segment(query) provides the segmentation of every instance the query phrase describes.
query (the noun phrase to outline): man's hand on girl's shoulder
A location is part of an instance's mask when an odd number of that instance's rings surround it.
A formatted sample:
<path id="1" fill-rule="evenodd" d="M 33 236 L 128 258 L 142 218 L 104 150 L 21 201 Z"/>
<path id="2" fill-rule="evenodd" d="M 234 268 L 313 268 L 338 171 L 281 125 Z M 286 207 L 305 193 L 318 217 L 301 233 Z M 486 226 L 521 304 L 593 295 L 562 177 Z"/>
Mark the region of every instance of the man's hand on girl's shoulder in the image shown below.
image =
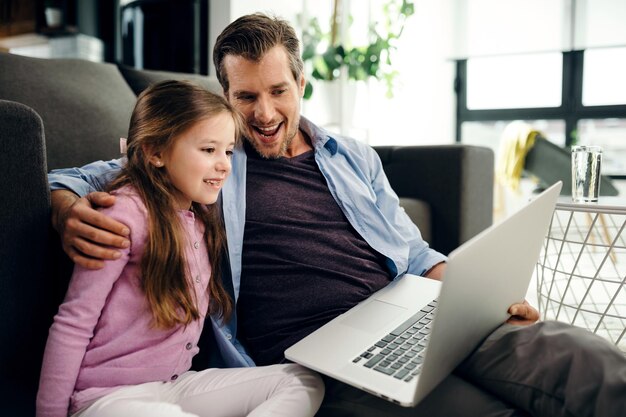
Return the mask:
<path id="1" fill-rule="evenodd" d="M 101 192 L 93 192 L 82 198 L 69 191 L 59 190 L 52 192 L 52 219 L 54 227 L 60 235 L 63 249 L 73 262 L 88 269 L 98 269 L 104 266 L 104 260 L 119 259 L 120 253 L 116 248 L 122 249 L 131 245 L 128 239 L 129 231 L 125 225 L 97 211 L 94 207 L 111 207 L 115 202 L 115 197 L 107 193 Z"/>

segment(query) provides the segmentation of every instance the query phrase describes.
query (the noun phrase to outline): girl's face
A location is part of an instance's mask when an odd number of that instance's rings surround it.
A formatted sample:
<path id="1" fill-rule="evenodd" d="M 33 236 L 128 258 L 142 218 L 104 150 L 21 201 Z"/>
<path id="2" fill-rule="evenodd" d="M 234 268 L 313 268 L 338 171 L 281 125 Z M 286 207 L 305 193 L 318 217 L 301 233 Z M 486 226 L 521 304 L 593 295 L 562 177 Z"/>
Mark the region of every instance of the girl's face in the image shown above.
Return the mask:
<path id="1" fill-rule="evenodd" d="M 213 204 L 216 200 L 225 180 L 231 171 L 231 158 L 235 142 L 235 125 L 232 117 L 227 111 L 198 122 L 175 138 L 172 147 L 166 151 L 152 156 L 150 161 L 166 170 L 170 180 L 176 189 L 178 208 L 184 210 L 189 209 L 193 201 L 202 204 Z"/>

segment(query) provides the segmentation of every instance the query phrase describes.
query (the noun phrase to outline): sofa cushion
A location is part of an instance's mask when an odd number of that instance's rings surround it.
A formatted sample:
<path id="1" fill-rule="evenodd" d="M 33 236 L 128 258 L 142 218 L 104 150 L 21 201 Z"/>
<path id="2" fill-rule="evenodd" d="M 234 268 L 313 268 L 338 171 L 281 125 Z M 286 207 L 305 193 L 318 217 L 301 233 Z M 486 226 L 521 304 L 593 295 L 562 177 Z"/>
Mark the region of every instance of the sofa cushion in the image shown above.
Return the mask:
<path id="1" fill-rule="evenodd" d="M 447 254 L 491 224 L 493 212 L 493 198 L 494 158 L 493 152 L 489 148 L 459 144 L 452 145 L 418 146 L 378 146 L 374 148 L 378 153 L 391 186 L 400 198 L 410 198 L 428 202 L 431 230 L 431 238 L 429 242 L 432 248 L 442 253 Z"/>
<path id="2" fill-rule="evenodd" d="M 157 82 L 173 79 L 174 80 L 186 80 L 192 82 L 201 86 L 216 94 L 222 94 L 222 89 L 216 78 L 197 74 L 178 73 L 165 71 L 143 70 L 138 70 L 131 67 L 119 64 L 118 66 L 119 70 L 135 94 L 138 95 L 146 88 L 150 85 Z"/>
<path id="3" fill-rule="evenodd" d="M 32 58 L 0 52 L 0 99 L 12 100 L 30 106 L 40 115 L 44 122 L 48 169 L 65 167 L 80 166 L 95 160 L 119 158 L 119 138 L 127 135 L 129 121 L 136 97 L 120 73 L 115 65 L 72 59 L 46 59 Z"/>
<path id="4" fill-rule="evenodd" d="M 430 243 L 432 238 L 430 207 L 427 202 L 413 198 L 408 198 L 400 197 L 399 199 L 400 205 L 412 221 L 418 228 L 424 240 Z"/>

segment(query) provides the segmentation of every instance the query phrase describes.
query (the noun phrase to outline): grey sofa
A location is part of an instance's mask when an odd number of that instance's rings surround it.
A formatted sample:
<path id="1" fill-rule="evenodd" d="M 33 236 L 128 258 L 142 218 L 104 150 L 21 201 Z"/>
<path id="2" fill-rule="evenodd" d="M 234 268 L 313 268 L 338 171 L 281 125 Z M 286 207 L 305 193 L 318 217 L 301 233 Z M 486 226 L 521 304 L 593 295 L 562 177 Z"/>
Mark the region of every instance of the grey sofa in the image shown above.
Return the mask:
<path id="1" fill-rule="evenodd" d="M 153 82 L 170 78 L 189 79 L 217 92 L 220 88 L 213 79 L 196 75 L 136 70 L 116 65 L 75 60 L 45 60 L 0 53 L 0 164 L 2 203 L 0 207 L 0 307 L 1 311 L 0 378 L 1 384 L 0 414 L 13 417 L 32 416 L 42 354 L 49 325 L 65 290 L 71 265 L 63 255 L 56 235 L 49 226 L 49 195 L 46 172 L 50 169 L 82 165 L 95 160 L 116 158 L 119 154 L 119 136 L 126 136 L 130 114 L 138 92 Z M 493 153 L 486 148 L 458 145 L 377 148 L 390 182 L 408 213 L 413 217 L 435 249 L 447 253 L 492 223 Z"/>

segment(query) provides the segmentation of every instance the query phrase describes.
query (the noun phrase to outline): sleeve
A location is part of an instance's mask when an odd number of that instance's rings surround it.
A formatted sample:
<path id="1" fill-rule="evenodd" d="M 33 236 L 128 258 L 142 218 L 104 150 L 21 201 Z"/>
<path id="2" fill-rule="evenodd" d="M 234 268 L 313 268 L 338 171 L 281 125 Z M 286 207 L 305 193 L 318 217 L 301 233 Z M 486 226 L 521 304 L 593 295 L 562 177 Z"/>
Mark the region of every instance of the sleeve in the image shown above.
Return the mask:
<path id="1" fill-rule="evenodd" d="M 68 190 L 72 191 L 81 197 L 95 191 L 102 191 L 106 186 L 119 172 L 125 160 L 123 159 L 116 159 L 108 161 L 97 161 L 84 166 L 80 168 L 69 168 L 52 170 L 48 175 L 49 184 L 52 191 L 59 190 Z"/>
<path id="2" fill-rule="evenodd" d="M 36 405 L 36 417 L 67 417 L 71 398 L 86 350 L 110 292 L 127 264 L 133 247 L 132 243 L 130 248 L 123 251 L 119 259 L 105 262 L 105 266 L 99 270 L 90 270 L 75 266 L 65 298 L 56 315 L 50 330 L 44 354 Z M 132 199 L 119 196 L 115 206 L 106 209 L 107 214 L 126 224 L 131 229 L 131 243 L 136 240 L 145 227 L 143 212 Z"/>
<path id="3" fill-rule="evenodd" d="M 412 221 L 405 211 L 400 205 L 398 196 L 392 188 L 384 171 L 381 160 L 376 152 L 369 146 L 366 152 L 369 161 L 371 184 L 376 196 L 378 207 L 386 218 L 407 243 L 409 247 L 408 262 L 408 269 L 405 271 L 396 271 L 399 275 L 405 272 L 417 275 L 423 275 L 430 269 L 437 264 L 447 260 L 446 256 L 430 248 L 428 243 L 424 241 L 418 228 Z"/>

